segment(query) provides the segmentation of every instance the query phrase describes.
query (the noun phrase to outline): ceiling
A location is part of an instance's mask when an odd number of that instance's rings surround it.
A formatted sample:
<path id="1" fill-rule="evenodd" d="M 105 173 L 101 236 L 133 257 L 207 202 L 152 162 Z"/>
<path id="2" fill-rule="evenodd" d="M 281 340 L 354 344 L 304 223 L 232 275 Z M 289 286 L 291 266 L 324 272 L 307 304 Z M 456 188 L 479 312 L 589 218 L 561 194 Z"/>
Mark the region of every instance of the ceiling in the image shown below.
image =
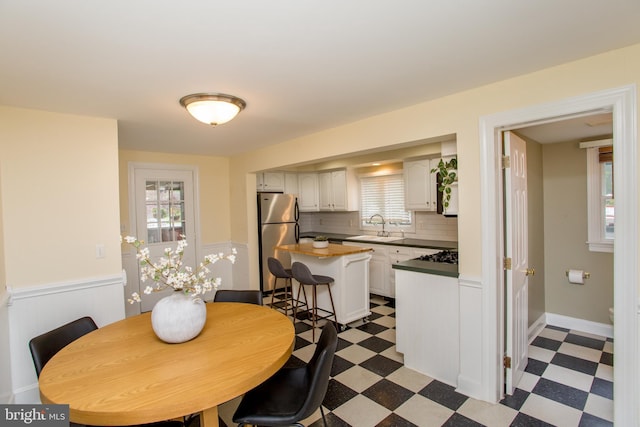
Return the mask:
<path id="1" fill-rule="evenodd" d="M 546 123 L 542 123 L 518 128 L 514 130 L 519 134 L 542 144 L 546 144 L 573 141 L 585 141 L 597 139 L 605 139 L 612 138 L 613 130 L 613 116 L 611 112 L 598 112 Z"/>
<path id="2" fill-rule="evenodd" d="M 250 0 L 238 1 L 194 0 L 183 2 L 164 0 L 113 0 L 107 1 L 65 0 L 0 0 L 0 105 L 118 119 L 120 148 L 153 151 L 230 156 L 482 85 L 640 42 L 640 2 L 633 0 L 588 1 L 438 0 L 354 0 L 350 1 Z M 177 102 L 182 96 L 197 92 L 223 92 L 243 98 L 248 107 L 229 123 L 213 128 L 193 120 Z"/>

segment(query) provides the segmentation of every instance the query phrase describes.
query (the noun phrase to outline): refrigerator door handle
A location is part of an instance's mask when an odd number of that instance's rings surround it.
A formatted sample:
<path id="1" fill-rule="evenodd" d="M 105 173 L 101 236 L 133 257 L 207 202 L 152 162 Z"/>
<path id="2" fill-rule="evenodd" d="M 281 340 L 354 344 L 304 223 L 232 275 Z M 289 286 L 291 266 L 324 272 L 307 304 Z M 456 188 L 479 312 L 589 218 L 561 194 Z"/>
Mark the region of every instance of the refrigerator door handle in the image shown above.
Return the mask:
<path id="1" fill-rule="evenodd" d="M 298 222 L 299 218 L 299 209 L 298 200 L 296 197 L 294 207 L 294 218 L 296 223 Z"/>
<path id="2" fill-rule="evenodd" d="M 300 232 L 299 231 L 299 224 L 296 222 L 294 229 L 295 231 L 295 242 L 298 243 L 299 243 Z"/>

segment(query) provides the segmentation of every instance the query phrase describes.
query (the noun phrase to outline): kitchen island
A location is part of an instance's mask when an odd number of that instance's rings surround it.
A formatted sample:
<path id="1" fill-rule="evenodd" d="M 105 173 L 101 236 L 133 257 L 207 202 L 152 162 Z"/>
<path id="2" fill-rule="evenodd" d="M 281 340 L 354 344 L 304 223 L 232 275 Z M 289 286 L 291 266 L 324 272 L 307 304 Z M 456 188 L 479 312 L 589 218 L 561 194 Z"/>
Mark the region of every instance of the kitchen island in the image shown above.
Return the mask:
<path id="1" fill-rule="evenodd" d="M 314 248 L 312 243 L 295 244 L 279 246 L 275 249 L 290 252 L 292 262 L 300 262 L 308 266 L 312 274 L 329 276 L 334 279 L 331 289 L 335 307 L 337 322 L 343 326 L 354 321 L 365 318 L 371 314 L 369 304 L 369 261 L 371 257 L 371 249 L 333 244 L 329 244 L 327 248 Z M 324 310 L 331 310 L 331 304 L 327 287 L 322 286 L 317 288 L 318 294 L 318 307 Z M 297 295 L 299 284 L 294 280 L 294 295 Z M 307 293 L 309 299 L 311 294 Z"/>

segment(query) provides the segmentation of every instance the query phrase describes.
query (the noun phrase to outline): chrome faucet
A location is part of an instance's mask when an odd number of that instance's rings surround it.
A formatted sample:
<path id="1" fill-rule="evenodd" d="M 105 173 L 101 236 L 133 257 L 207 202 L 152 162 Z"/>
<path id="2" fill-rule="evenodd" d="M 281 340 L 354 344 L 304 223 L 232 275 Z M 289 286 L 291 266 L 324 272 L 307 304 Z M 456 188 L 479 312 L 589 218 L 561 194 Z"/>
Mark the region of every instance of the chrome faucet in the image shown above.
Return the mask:
<path id="1" fill-rule="evenodd" d="M 383 216 L 379 214 L 375 214 L 370 217 L 368 222 L 371 223 L 372 223 L 372 219 L 375 217 L 379 217 L 381 220 L 382 227 L 382 231 L 380 231 L 376 234 L 379 236 L 384 237 L 388 237 L 389 233 L 385 231 L 385 220 Z"/>

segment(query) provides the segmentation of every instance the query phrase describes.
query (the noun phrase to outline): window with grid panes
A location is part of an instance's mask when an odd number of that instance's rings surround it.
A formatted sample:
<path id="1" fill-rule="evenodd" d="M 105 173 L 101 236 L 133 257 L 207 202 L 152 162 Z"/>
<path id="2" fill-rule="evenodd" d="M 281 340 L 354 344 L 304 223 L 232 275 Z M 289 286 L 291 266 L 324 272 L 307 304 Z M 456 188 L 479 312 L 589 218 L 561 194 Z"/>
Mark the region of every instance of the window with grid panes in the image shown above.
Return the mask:
<path id="1" fill-rule="evenodd" d="M 155 243 L 182 240 L 185 233 L 184 194 L 184 182 L 153 180 L 146 182 L 147 237 L 147 243 Z"/>
<path id="2" fill-rule="evenodd" d="M 398 229 L 399 230 L 413 227 L 412 212 L 405 209 L 404 194 L 404 181 L 402 173 L 396 173 L 387 175 L 365 176 L 360 176 L 360 221 L 362 229 L 380 230 L 380 218 L 374 218 L 373 223 L 368 222 L 374 214 L 379 214 L 383 216 L 386 222 L 385 229 L 388 230 Z"/>

